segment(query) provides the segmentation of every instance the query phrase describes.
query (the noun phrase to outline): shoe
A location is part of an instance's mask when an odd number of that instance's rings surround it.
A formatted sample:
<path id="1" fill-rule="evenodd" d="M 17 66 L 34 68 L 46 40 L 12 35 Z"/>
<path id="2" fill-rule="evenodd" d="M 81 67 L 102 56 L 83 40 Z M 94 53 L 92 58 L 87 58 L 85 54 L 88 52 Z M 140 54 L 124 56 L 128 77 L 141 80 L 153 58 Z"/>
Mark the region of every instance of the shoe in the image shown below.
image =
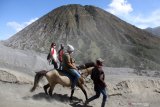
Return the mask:
<path id="1" fill-rule="evenodd" d="M 86 100 L 84 104 L 85 105 L 89 104 L 88 100 Z"/>

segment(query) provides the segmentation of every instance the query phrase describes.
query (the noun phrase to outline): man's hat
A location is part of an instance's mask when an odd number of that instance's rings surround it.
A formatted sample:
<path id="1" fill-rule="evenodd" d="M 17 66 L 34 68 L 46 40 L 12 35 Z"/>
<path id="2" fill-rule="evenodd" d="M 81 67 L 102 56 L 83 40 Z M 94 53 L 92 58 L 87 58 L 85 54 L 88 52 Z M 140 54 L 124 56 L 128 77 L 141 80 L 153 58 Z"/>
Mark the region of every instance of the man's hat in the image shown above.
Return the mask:
<path id="1" fill-rule="evenodd" d="M 102 58 L 98 58 L 96 61 L 96 64 L 102 66 L 104 64 L 102 64 L 104 60 Z"/>
<path id="2" fill-rule="evenodd" d="M 97 58 L 97 60 L 95 61 L 103 62 L 105 61 L 101 58 Z"/>
<path id="3" fill-rule="evenodd" d="M 74 51 L 74 47 L 72 45 L 68 44 L 67 47 L 67 51 L 73 52 Z"/>

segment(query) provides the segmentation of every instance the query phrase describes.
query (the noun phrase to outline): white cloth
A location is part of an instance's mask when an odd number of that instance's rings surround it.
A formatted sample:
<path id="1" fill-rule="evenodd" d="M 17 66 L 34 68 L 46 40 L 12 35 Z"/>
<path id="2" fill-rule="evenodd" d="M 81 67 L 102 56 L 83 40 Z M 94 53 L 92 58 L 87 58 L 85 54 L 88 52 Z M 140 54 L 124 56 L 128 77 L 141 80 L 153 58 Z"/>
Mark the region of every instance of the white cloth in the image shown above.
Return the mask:
<path id="1" fill-rule="evenodd" d="M 58 62 L 57 52 L 55 48 L 51 48 L 51 51 L 53 59 L 57 62 Z M 53 52 L 53 53 L 52 54 L 52 52 Z"/>

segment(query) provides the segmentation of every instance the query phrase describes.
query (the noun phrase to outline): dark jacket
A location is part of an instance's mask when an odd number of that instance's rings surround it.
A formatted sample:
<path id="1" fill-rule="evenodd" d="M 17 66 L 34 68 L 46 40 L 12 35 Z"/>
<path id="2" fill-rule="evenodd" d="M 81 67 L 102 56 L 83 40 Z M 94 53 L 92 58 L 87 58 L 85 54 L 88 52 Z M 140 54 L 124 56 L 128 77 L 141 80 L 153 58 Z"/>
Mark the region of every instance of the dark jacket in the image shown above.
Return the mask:
<path id="1" fill-rule="evenodd" d="M 103 71 L 102 67 L 99 67 L 95 66 L 92 71 L 91 78 L 93 80 L 95 87 L 100 88 L 105 88 L 106 86 L 104 81 L 105 77 L 104 71 Z"/>

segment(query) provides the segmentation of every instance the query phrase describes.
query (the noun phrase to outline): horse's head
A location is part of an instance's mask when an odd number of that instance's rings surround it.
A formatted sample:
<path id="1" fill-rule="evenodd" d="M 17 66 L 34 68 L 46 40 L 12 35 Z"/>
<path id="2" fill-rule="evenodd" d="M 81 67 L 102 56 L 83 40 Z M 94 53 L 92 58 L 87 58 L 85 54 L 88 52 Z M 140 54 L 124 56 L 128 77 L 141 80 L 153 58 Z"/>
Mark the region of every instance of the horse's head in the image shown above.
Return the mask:
<path id="1" fill-rule="evenodd" d="M 89 75 L 91 75 L 92 71 L 92 69 L 95 67 L 88 67 L 90 68 L 86 68 L 82 70 L 81 71 L 81 75 L 84 79 L 85 78 Z"/>
<path id="2" fill-rule="evenodd" d="M 92 69 L 93 69 L 95 65 L 94 62 L 88 62 L 90 63 L 86 63 L 82 65 L 77 66 L 78 69 L 81 70 L 81 75 L 84 79 L 85 78 L 89 75 L 91 75 Z"/>

